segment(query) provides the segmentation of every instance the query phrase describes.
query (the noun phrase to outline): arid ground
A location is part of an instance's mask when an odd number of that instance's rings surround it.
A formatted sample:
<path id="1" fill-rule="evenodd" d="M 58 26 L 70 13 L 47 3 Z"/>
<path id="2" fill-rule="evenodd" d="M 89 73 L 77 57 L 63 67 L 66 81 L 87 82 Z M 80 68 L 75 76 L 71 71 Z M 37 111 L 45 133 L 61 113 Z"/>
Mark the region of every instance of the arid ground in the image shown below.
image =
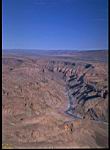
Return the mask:
<path id="1" fill-rule="evenodd" d="M 29 148 L 33 149 L 42 148 L 107 148 L 108 146 L 108 80 L 108 76 L 107 51 L 67 52 L 53 51 L 55 52 L 35 53 L 24 53 L 20 52 L 19 54 L 15 53 L 5 52 L 3 53 L 2 62 L 2 131 L 2 144 L 4 145 L 8 144 L 10 147 L 19 149 L 24 148 Z"/>

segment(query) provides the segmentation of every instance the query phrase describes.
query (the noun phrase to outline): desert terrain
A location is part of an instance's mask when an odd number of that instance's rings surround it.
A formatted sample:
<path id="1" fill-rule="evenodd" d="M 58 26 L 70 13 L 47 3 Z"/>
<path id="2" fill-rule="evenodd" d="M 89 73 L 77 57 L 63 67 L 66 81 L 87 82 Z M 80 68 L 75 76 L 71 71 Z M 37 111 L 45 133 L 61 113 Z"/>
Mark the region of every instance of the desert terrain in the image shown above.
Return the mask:
<path id="1" fill-rule="evenodd" d="M 12 53 L 10 52 L 3 52 L 2 61 L 2 144 L 8 144 L 14 149 L 21 149 L 54 148 L 108 148 L 108 80 L 108 57 L 107 59 L 108 53 L 107 51 L 88 51 L 74 52 L 70 51 L 38 52 L 28 53 L 21 51 Z"/>

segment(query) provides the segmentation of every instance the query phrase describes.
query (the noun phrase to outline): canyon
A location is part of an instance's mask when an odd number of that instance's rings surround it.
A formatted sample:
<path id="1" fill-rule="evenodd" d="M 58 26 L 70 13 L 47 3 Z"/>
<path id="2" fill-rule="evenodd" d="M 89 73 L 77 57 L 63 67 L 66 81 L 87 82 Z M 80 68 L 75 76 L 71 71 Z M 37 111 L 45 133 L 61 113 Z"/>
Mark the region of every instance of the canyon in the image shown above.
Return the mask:
<path id="1" fill-rule="evenodd" d="M 53 53 L 53 55 L 49 53 L 45 54 L 15 54 L 17 53 L 11 54 L 3 54 L 2 61 L 2 130 L 2 144 L 10 144 L 14 148 L 22 149 L 25 148 L 30 148 L 34 149 L 39 148 L 107 148 L 108 146 L 108 72 L 107 57 L 103 51 L 101 53 L 100 51 L 90 54 L 92 53 L 88 51 L 86 52 L 65 53 L 63 54 L 59 51 L 57 55 Z"/>

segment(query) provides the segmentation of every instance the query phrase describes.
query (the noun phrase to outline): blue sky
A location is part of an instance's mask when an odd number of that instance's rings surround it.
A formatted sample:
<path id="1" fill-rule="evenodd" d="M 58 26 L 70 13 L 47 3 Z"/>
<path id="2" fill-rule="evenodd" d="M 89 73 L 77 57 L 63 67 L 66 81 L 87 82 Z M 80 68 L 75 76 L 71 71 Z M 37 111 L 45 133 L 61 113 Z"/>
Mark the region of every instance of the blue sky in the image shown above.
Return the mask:
<path id="1" fill-rule="evenodd" d="M 108 47 L 108 1 L 106 0 L 2 0 L 2 45 L 3 49 L 60 49 L 83 50 L 96 49 L 107 49 Z"/>

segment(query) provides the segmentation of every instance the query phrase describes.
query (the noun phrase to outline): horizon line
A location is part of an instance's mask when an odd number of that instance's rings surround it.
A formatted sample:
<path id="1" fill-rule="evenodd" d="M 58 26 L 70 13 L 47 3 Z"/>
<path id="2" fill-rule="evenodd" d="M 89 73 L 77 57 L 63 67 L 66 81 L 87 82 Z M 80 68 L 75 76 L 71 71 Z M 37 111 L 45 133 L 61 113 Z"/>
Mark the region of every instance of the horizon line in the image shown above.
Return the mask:
<path id="1" fill-rule="evenodd" d="M 2 50 L 49 50 L 47 51 L 51 50 L 49 51 L 56 50 L 65 51 L 63 50 L 68 51 L 84 51 L 89 50 L 87 51 L 94 50 L 109 50 L 107 49 L 42 49 L 28 48 L 11 48 L 13 49 L 9 48 L 5 48 L 3 49 L 2 47 Z"/>

